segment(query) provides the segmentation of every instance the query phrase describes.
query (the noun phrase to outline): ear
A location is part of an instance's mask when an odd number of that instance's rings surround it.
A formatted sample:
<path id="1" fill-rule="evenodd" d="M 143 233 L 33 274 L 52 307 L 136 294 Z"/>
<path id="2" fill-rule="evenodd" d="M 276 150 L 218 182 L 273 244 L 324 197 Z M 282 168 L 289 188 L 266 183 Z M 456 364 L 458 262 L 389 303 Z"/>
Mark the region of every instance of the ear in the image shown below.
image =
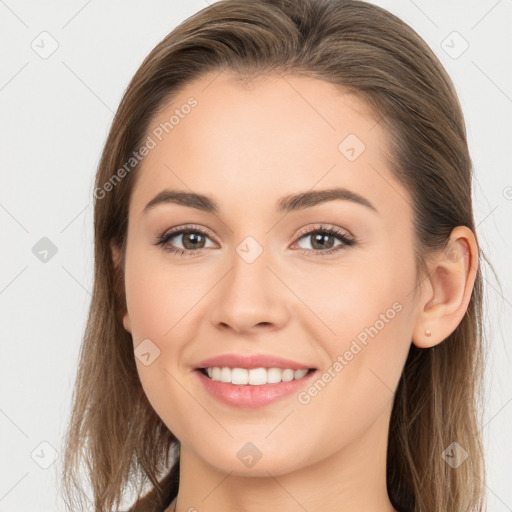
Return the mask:
<path id="1" fill-rule="evenodd" d="M 422 281 L 417 317 L 413 333 L 412 341 L 419 348 L 430 348 L 444 341 L 457 327 L 467 311 L 478 269 L 478 246 L 473 232 L 465 226 L 457 226 L 451 233 L 449 240 L 445 249 L 436 255 L 430 263 L 428 276 Z"/>
<path id="2" fill-rule="evenodd" d="M 118 272 L 124 271 L 120 268 L 122 256 L 120 250 L 113 240 L 110 243 L 112 258 L 114 266 Z M 127 309 L 123 315 L 123 326 L 127 332 L 131 333 L 131 323 L 129 317 Z"/>

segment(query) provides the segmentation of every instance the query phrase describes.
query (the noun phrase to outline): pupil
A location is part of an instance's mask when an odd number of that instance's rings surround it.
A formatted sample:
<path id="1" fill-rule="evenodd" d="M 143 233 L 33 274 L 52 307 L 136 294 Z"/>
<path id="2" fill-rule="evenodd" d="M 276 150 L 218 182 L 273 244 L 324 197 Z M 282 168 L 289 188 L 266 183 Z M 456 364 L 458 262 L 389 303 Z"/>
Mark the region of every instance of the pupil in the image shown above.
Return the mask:
<path id="1" fill-rule="evenodd" d="M 313 238 L 314 240 L 312 246 L 316 248 L 328 248 L 332 247 L 332 244 L 330 244 L 326 243 L 326 239 L 333 238 L 332 235 L 325 234 L 327 235 L 320 234 L 316 234 Z"/>
<path id="2" fill-rule="evenodd" d="M 184 245 L 187 249 L 191 248 L 193 249 L 198 247 L 200 240 L 202 236 L 202 235 L 195 233 L 186 233 L 184 237 Z M 187 244 L 190 244 L 188 248 Z"/>

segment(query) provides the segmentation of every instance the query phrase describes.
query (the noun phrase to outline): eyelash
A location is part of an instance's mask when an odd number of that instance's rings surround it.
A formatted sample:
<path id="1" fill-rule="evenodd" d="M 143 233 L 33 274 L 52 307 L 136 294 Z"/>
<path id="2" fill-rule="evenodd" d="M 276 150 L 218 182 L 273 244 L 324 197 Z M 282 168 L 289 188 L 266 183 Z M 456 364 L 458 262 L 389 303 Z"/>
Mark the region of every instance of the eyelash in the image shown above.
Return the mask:
<path id="1" fill-rule="evenodd" d="M 313 253 L 315 257 L 329 255 L 339 251 L 345 247 L 349 247 L 354 245 L 356 241 L 345 233 L 333 226 L 321 226 L 303 231 L 298 235 L 297 242 L 308 235 L 317 234 L 326 234 L 334 236 L 343 243 L 325 251 L 316 251 L 312 249 L 300 249 L 301 253 L 306 254 Z M 162 247 L 163 250 L 178 256 L 186 256 L 199 253 L 202 249 L 194 250 L 175 248 L 166 244 L 170 239 L 182 234 L 200 234 L 206 237 L 211 238 L 206 232 L 199 228 L 194 226 L 186 226 L 171 229 L 159 236 L 155 244 Z"/>

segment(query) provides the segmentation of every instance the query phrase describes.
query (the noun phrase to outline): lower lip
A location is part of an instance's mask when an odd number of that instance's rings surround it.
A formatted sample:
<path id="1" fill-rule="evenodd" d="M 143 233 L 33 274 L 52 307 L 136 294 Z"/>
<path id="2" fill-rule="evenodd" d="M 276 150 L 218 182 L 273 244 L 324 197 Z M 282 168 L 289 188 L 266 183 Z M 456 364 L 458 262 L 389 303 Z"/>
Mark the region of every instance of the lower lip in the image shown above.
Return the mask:
<path id="1" fill-rule="evenodd" d="M 201 370 L 195 370 L 207 391 L 214 397 L 224 403 L 234 407 L 255 408 L 262 407 L 270 404 L 284 397 L 296 393 L 307 384 L 316 371 L 311 371 L 303 377 L 299 379 L 290 381 L 271 384 L 257 385 L 236 385 L 213 380 L 204 375 Z"/>

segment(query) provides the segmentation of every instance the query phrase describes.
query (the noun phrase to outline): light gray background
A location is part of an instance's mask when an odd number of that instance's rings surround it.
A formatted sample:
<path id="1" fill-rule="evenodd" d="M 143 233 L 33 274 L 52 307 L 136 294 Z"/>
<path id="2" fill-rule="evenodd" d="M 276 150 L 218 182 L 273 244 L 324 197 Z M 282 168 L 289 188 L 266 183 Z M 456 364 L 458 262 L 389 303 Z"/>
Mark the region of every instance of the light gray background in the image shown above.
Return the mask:
<path id="1" fill-rule="evenodd" d="M 62 440 L 68 418 L 78 352 L 88 308 L 92 281 L 92 200 L 93 178 L 105 138 L 122 93 L 146 54 L 177 24 L 207 5 L 204 0 L 127 2 L 73 1 L 48 2 L 0 0 L 0 34 L 1 176 L 0 201 L 1 243 L 0 286 L 1 327 L 0 470 L 0 511 L 21 512 L 64 510 L 56 491 Z M 485 268 L 487 291 L 487 322 L 491 348 L 487 373 L 487 407 L 483 429 L 487 455 L 489 512 L 512 510 L 511 462 L 512 390 L 510 335 L 512 328 L 511 230 L 512 218 L 512 174 L 510 170 L 512 139 L 511 0 L 432 1 L 422 0 L 378 0 L 378 4 L 397 14 L 420 34 L 437 53 L 455 83 L 465 113 L 470 148 L 476 172 L 474 194 L 479 240 L 497 270 L 502 288 Z M 57 253 L 42 263 L 31 249 L 45 236 L 57 247 Z M 58 44 L 55 53 L 47 55 Z"/>

